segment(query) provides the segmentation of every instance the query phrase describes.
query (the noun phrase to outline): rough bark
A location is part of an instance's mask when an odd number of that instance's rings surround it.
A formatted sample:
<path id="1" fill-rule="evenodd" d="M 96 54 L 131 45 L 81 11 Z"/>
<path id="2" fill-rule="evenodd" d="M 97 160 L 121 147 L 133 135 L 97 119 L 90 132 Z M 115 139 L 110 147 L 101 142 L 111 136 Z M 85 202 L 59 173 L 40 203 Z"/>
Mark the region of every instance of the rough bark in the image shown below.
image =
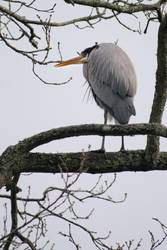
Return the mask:
<path id="1" fill-rule="evenodd" d="M 116 11 L 120 13 L 125 13 L 130 14 L 138 12 L 147 11 L 159 10 L 160 5 L 158 0 L 157 3 L 151 4 L 137 4 L 139 3 L 129 4 L 127 1 L 127 6 L 125 0 L 124 2 L 124 6 L 118 3 L 113 3 L 108 1 L 90 0 L 65 0 L 66 3 L 75 5 L 76 4 L 86 6 L 94 7 L 94 8 L 98 7 L 101 8 L 110 9 Z"/>
<path id="2" fill-rule="evenodd" d="M 91 152 L 79 153 L 66 153 L 58 154 L 36 153 L 30 153 L 26 154 L 24 158 L 19 162 L 15 168 L 15 172 L 19 172 L 46 173 L 60 173 L 60 167 L 63 172 L 79 172 L 81 164 L 83 166 L 82 171 L 92 174 L 109 173 L 115 172 L 136 171 L 167 170 L 167 152 L 160 152 L 158 159 L 154 165 L 151 160 L 149 163 L 145 161 L 145 150 L 135 150 L 137 151 L 113 152 L 103 154 L 95 152 Z"/>
<path id="3" fill-rule="evenodd" d="M 50 142 L 54 140 L 59 140 L 65 138 L 87 135 L 97 135 L 101 136 L 105 135 L 110 136 L 133 135 L 152 135 L 161 136 L 167 138 L 167 128 L 161 124 L 142 124 L 120 125 L 108 125 L 90 124 L 57 128 L 38 134 L 19 142 L 17 145 L 8 147 L 0 158 L 0 187 L 1 187 L 9 183 L 12 179 L 13 174 L 25 172 L 44 172 L 55 173 L 60 172 L 60 167 L 64 171 L 75 172 L 79 171 L 79 167 L 83 165 L 82 171 L 85 171 L 89 173 L 104 173 L 126 171 L 138 171 L 161 170 L 167 169 L 167 153 L 159 153 L 158 158 L 154 161 L 145 161 L 145 151 L 140 150 L 132 151 L 107 153 L 103 154 L 90 152 L 86 153 L 74 153 L 54 154 L 30 153 L 31 150 L 34 149 L 40 145 Z"/>
<path id="4" fill-rule="evenodd" d="M 17 151 L 21 153 L 25 153 L 30 151 L 39 146 L 45 144 L 54 140 L 58 140 L 71 137 L 85 136 L 88 135 L 111 136 L 134 135 L 156 135 L 161 136 L 166 138 L 167 136 L 167 127 L 164 126 L 159 124 L 153 123 L 151 124 L 141 124 L 119 125 L 110 125 L 92 124 L 88 124 L 73 126 L 61 127 L 37 134 L 24 140 L 19 142 L 15 147 L 15 151 Z"/>
<path id="5" fill-rule="evenodd" d="M 159 28 L 158 37 L 157 59 L 157 63 L 156 82 L 154 98 L 149 122 L 152 123 L 161 123 L 164 109 L 167 97 L 167 13 L 162 19 L 162 21 Z M 157 136 L 148 136 L 147 144 L 147 148 L 148 156 L 153 156 L 153 154 L 156 158 L 156 153 L 160 152 L 159 151 L 159 137 Z"/>

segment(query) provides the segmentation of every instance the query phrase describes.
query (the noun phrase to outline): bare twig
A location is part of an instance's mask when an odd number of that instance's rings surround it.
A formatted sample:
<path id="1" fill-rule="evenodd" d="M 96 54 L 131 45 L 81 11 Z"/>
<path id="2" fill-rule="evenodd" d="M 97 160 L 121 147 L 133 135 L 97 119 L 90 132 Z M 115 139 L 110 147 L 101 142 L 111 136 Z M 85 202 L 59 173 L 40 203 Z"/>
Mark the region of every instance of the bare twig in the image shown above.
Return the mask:
<path id="1" fill-rule="evenodd" d="M 56 82 L 49 82 L 45 80 L 40 76 L 38 74 L 35 70 L 35 67 L 36 63 L 32 61 L 32 71 L 37 78 L 42 82 L 47 85 L 53 85 L 58 86 L 68 84 L 72 79 L 72 77 L 71 77 L 66 81 L 58 83 Z"/>

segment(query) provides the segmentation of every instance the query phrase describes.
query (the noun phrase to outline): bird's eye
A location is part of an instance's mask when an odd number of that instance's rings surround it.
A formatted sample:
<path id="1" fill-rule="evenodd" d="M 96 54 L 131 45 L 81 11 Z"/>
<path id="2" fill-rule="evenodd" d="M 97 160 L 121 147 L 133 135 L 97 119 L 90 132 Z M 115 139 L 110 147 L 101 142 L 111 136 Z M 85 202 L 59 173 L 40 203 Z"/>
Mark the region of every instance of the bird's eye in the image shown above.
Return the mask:
<path id="1" fill-rule="evenodd" d="M 82 58 L 81 61 L 82 59 L 82 63 L 87 63 L 88 61 L 88 54 L 83 55 L 85 54 L 81 54 Z"/>

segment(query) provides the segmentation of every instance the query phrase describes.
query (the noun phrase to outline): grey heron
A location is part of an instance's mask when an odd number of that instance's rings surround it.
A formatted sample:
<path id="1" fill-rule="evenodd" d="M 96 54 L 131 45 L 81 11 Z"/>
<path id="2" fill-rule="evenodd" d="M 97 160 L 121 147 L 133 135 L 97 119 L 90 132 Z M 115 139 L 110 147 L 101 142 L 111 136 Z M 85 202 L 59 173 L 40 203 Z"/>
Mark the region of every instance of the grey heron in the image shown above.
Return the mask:
<path id="1" fill-rule="evenodd" d="M 88 82 L 92 92 L 94 98 L 97 105 L 104 109 L 104 124 L 106 124 L 108 119 L 115 118 L 116 123 L 123 124 L 128 124 L 129 120 L 131 116 L 136 114 L 135 108 L 133 102 L 134 97 L 136 93 L 137 85 L 136 74 L 132 62 L 128 56 L 120 47 L 115 44 L 111 43 L 103 43 L 101 44 L 97 44 L 91 47 L 85 49 L 79 56 L 55 65 L 55 67 L 59 67 L 72 64 L 83 64 L 83 74 Z M 120 150 L 123 151 L 125 150 L 124 143 L 124 138 L 122 135 L 122 145 Z M 101 151 L 104 151 L 104 137 L 103 135 Z"/>

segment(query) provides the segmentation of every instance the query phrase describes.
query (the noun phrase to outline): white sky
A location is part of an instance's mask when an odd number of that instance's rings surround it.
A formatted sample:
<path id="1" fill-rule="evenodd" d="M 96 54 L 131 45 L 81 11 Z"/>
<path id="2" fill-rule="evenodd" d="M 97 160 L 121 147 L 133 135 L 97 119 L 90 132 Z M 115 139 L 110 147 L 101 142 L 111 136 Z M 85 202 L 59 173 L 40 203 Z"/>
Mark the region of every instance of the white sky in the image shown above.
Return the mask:
<path id="1" fill-rule="evenodd" d="M 64 86 L 53 86 L 45 85 L 36 78 L 32 73 L 31 69 L 32 65 L 28 60 L 6 48 L 1 44 L 0 52 L 1 56 L 0 66 L 1 68 L 1 88 L 0 97 L 1 113 L 0 136 L 1 140 L 0 151 L 3 152 L 7 146 L 18 143 L 18 141 L 42 131 L 63 126 L 88 123 L 103 123 L 103 111 L 99 109 L 93 100 L 86 101 L 84 96 L 87 87 L 83 87 L 85 81 L 82 75 L 82 67 L 78 65 L 56 69 L 51 66 L 39 68 L 38 71 L 46 80 L 60 82 L 65 80 L 72 76 L 73 80 L 68 84 Z M 152 221 L 153 216 L 159 218 L 162 222 L 167 224 L 166 212 L 167 206 L 167 201 L 165 193 L 167 186 L 166 180 L 167 176 L 167 172 L 152 172 L 148 173 L 119 173 L 117 181 L 112 190 L 112 195 L 116 201 L 121 199 L 124 193 L 128 193 L 127 201 L 121 204 L 114 205 L 110 204 L 93 202 L 91 205 L 97 204 L 97 208 L 96 217 L 92 217 L 89 226 L 95 225 L 95 229 L 102 233 L 112 230 L 112 242 L 114 243 L 132 239 L 139 240 L 143 237 L 143 250 L 147 249 L 150 245 L 148 230 L 154 231 L 156 236 L 160 234 L 160 229 L 158 225 Z M 76 56 L 76 51 L 81 51 L 97 42 L 114 42 L 118 39 L 118 44 L 129 56 L 133 62 L 136 70 L 138 82 L 138 90 L 135 98 L 136 116 L 131 119 L 130 123 L 139 123 L 148 122 L 152 104 L 155 81 L 156 63 L 157 33 L 158 25 L 151 23 L 145 36 L 129 31 L 122 27 L 114 20 L 103 21 L 96 25 L 94 29 L 89 28 L 81 30 L 77 29 L 73 26 L 58 28 L 53 29 L 53 39 L 55 47 L 53 49 L 55 61 L 57 58 L 56 42 L 60 41 L 64 60 Z M 101 142 L 101 137 L 89 136 L 91 137 L 74 138 L 50 143 L 39 148 L 38 151 L 45 152 L 75 152 L 88 149 L 89 143 L 92 149 L 99 149 Z M 36 196 L 37 191 L 42 192 L 43 188 L 49 185 L 53 185 L 59 181 L 57 176 L 43 174 L 37 177 L 37 175 L 23 177 L 20 182 L 23 189 L 27 191 L 27 187 L 32 181 L 32 189 Z M 57 4 L 56 21 L 68 19 L 85 15 L 84 10 L 80 8 L 76 9 L 70 6 Z M 55 220 L 55 225 L 52 221 L 49 237 L 53 240 L 57 237 L 57 247 L 54 249 L 74 249 L 72 245 L 57 235 L 53 229 L 64 227 L 60 221 Z M 146 140 L 146 136 L 136 136 L 131 138 L 125 137 L 125 144 L 127 149 L 137 149 L 144 148 Z M 107 151 L 119 151 L 121 138 L 117 137 L 108 137 L 106 145 Z M 98 178 L 94 175 L 83 175 L 80 183 L 80 187 L 84 187 L 85 183 L 91 183 Z M 84 242 L 83 250 L 90 249 L 94 249 L 92 245 L 88 245 L 86 236 L 78 234 L 77 238 Z M 135 26 L 136 19 L 127 17 L 123 19 L 127 22 L 125 23 Z M 166 150 L 166 141 L 162 139 L 161 148 L 162 152 Z M 166 109 L 164 113 L 163 123 L 167 124 Z M 146 23 L 141 16 L 141 24 L 143 30 Z M 111 174 L 103 176 L 109 180 L 114 176 Z M 84 206 L 81 206 L 79 211 L 85 210 Z M 38 177 L 38 185 L 35 183 Z M 161 250 L 166 249 L 162 246 Z"/>

